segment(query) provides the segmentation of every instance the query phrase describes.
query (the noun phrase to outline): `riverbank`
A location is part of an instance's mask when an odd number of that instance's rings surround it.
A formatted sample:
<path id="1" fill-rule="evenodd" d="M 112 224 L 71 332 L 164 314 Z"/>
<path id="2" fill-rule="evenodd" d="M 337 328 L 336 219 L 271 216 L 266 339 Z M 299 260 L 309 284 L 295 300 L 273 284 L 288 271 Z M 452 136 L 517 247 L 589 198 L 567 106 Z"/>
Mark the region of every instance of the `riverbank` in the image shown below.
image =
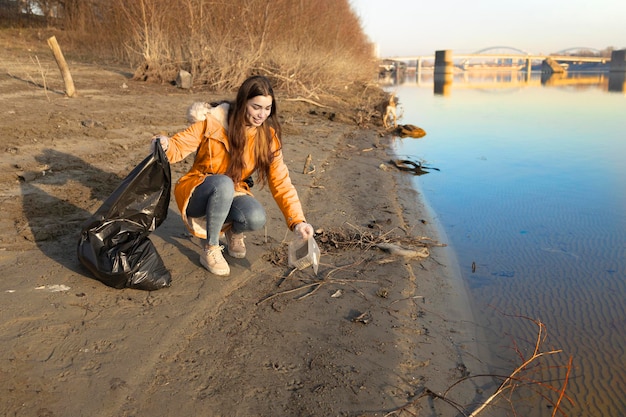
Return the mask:
<path id="1" fill-rule="evenodd" d="M 172 133 L 185 127 L 185 111 L 191 102 L 226 98 L 218 95 L 129 81 L 130 74 L 120 69 L 70 62 L 78 97 L 64 99 L 62 80 L 45 48 L 28 50 L 12 50 L 0 65 L 0 96 L 5 104 L 0 115 L 4 152 L 0 155 L 3 217 L 0 223 L 0 259 L 2 319 L 0 326 L 0 412 L 7 416 L 165 416 L 169 415 L 254 416 L 381 416 L 408 404 L 411 411 L 454 416 L 457 410 L 440 400 L 417 399 L 427 389 L 439 394 L 468 374 L 479 373 L 471 315 L 463 288 L 449 265 L 432 224 L 411 185 L 389 163 L 388 138 L 382 137 L 375 126 L 359 130 L 344 109 L 329 109 L 279 96 L 284 136 L 284 154 L 310 222 L 317 228 L 323 256 L 317 277 L 309 270 L 292 273 L 286 262 L 287 231 L 281 215 L 267 190 L 252 189 L 268 210 L 267 231 L 247 235 L 248 257 L 231 262 L 231 278 L 215 279 L 200 266 L 198 242 L 188 236 L 173 203 L 166 221 L 151 237 L 173 278 L 172 286 L 155 292 L 110 289 L 97 281 L 78 263 L 75 251 L 80 226 L 147 153 L 149 136 L 160 131 Z M 428 246 L 430 257 L 403 259 L 370 245 L 381 240 L 418 248 Z M 448 398 L 466 406 L 476 400 L 478 388 L 470 381 L 455 386 Z M 174 181 L 190 167 L 188 160 L 172 166 Z M 303 173 L 307 155 L 312 156 L 312 166 Z"/>

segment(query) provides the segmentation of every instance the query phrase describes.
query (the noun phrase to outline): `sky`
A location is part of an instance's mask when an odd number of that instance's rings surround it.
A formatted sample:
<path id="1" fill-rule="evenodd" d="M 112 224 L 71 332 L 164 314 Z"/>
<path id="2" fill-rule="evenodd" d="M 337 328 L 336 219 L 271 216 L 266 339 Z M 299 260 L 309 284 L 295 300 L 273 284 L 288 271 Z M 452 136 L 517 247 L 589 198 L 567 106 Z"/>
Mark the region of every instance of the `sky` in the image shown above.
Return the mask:
<path id="1" fill-rule="evenodd" d="M 377 46 L 380 57 L 431 55 L 437 50 L 447 49 L 457 53 L 472 53 L 487 48 L 500 46 L 518 49 L 534 54 L 549 54 L 577 47 L 601 50 L 610 47 L 617 49 L 626 49 L 626 0 L 398 0 L 350 0 L 353 8 L 360 18 L 364 31 Z"/>

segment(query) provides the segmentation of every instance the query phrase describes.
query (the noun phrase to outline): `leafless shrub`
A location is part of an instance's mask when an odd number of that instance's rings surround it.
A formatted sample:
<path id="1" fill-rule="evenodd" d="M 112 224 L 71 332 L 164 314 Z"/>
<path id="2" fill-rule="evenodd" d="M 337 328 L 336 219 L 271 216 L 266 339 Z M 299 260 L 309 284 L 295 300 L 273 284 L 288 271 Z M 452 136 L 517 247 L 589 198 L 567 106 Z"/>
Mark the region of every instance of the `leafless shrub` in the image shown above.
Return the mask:
<path id="1" fill-rule="evenodd" d="M 147 81 L 168 82 L 174 79 L 178 70 L 183 69 L 194 74 L 194 86 L 217 90 L 234 90 L 250 74 L 263 74 L 269 76 L 278 88 L 290 94 L 311 98 L 342 92 L 353 82 L 371 82 L 376 74 L 372 45 L 363 32 L 358 17 L 351 8 L 348 0 L 238 0 L 222 1 L 200 0 L 183 0 L 176 2 L 169 0 L 64 0 L 34 0 L 46 13 L 49 24 L 64 28 L 63 43 L 81 50 L 89 50 L 102 59 L 106 57 L 125 63 L 135 69 L 135 78 Z"/>

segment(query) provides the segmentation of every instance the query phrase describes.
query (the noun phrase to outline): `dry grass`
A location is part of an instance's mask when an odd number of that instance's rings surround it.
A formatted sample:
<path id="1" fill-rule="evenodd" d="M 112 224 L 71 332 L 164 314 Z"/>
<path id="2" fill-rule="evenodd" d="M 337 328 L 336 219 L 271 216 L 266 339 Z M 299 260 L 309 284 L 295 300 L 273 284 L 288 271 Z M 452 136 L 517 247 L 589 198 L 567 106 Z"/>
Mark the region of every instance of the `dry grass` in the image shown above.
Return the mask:
<path id="1" fill-rule="evenodd" d="M 127 64 L 133 69 L 136 79 L 158 82 L 172 82 L 181 68 L 194 75 L 194 87 L 222 91 L 231 91 L 237 88 L 245 78 L 252 74 L 264 74 L 271 78 L 279 90 L 286 91 L 289 95 L 313 99 L 342 93 L 354 83 L 368 83 L 375 79 L 376 69 L 372 46 L 363 32 L 358 18 L 351 8 L 348 0 L 232 0 L 228 1 L 184 0 L 174 2 L 170 0 L 112 0 L 105 2 L 93 0 L 75 0 L 71 2 L 56 2 L 68 8 L 59 18 L 48 18 L 48 24 L 64 30 L 56 34 L 65 49 L 71 48 L 74 53 L 89 51 L 101 59 L 108 59 Z M 47 0 L 39 2 L 47 8 L 53 1 Z"/>

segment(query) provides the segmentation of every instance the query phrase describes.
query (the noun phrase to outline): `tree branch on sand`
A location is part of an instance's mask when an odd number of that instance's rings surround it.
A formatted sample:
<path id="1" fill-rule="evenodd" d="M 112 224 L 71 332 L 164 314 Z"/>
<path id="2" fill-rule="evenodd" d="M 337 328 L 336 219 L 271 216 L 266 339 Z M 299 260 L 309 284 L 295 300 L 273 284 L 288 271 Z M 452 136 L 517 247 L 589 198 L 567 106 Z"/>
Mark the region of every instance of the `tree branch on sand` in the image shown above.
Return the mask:
<path id="1" fill-rule="evenodd" d="M 428 247 L 445 246 L 425 236 L 416 237 L 408 236 L 408 232 L 404 231 L 405 236 L 401 237 L 395 236 L 394 232 L 402 229 L 395 228 L 385 232 L 381 230 L 364 230 L 348 223 L 349 229 L 340 228 L 325 230 L 317 230 L 316 235 L 316 240 L 321 249 L 325 252 L 355 249 L 365 251 L 375 248 L 387 253 L 389 257 L 376 262 L 381 264 L 393 261 L 398 258 L 416 258 L 423 259 L 429 257 Z M 350 285 L 354 283 L 376 283 L 376 281 L 366 280 L 331 278 L 335 273 L 353 268 L 365 261 L 366 257 L 362 257 L 352 264 L 331 268 L 325 272 L 324 278 L 307 283 L 292 289 L 282 291 L 269 295 L 258 302 L 257 305 L 279 296 L 305 290 L 310 290 L 295 299 L 300 300 L 314 294 L 318 289 L 327 284 Z M 269 255 L 270 261 L 276 265 L 286 265 L 286 257 L 284 253 L 284 248 L 278 248 Z M 282 281 L 292 276 L 298 269 L 293 269 Z"/>
<path id="2" fill-rule="evenodd" d="M 456 409 L 464 416 L 475 417 L 488 407 L 494 406 L 497 398 L 507 392 L 511 393 L 522 388 L 528 388 L 534 391 L 548 402 L 552 408 L 552 417 L 559 415 L 567 417 L 561 406 L 563 399 L 567 399 L 571 405 L 574 401 L 565 393 L 572 369 L 573 358 L 570 356 L 566 365 L 557 366 L 561 368 L 565 368 L 566 372 L 565 376 L 562 380 L 562 385 L 558 387 L 548 382 L 536 379 L 533 375 L 538 373 L 545 367 L 540 362 L 545 357 L 563 352 L 560 350 L 554 350 L 542 351 L 542 346 L 547 336 L 546 327 L 542 322 L 528 317 L 518 316 L 534 323 L 537 327 L 537 335 L 532 352 L 527 359 L 516 345 L 515 352 L 520 356 L 521 364 L 515 368 L 511 374 L 507 376 L 489 374 L 468 376 L 457 381 L 441 395 L 425 387 L 422 392 L 408 403 L 387 413 L 384 417 L 399 417 L 405 412 L 411 415 L 416 415 L 409 410 L 416 406 L 425 397 L 441 400 Z M 458 385 L 470 379 L 483 377 L 502 379 L 500 384 L 493 394 L 471 411 L 449 398 L 450 391 Z M 511 398 L 507 397 L 514 416 L 518 415 L 515 411 Z"/>
<path id="3" fill-rule="evenodd" d="M 330 106 L 324 105 L 313 100 L 305 98 L 299 97 L 295 97 L 297 98 L 287 98 L 283 100 L 288 101 L 299 101 L 314 105 L 318 107 L 327 108 L 331 108 Z"/>

